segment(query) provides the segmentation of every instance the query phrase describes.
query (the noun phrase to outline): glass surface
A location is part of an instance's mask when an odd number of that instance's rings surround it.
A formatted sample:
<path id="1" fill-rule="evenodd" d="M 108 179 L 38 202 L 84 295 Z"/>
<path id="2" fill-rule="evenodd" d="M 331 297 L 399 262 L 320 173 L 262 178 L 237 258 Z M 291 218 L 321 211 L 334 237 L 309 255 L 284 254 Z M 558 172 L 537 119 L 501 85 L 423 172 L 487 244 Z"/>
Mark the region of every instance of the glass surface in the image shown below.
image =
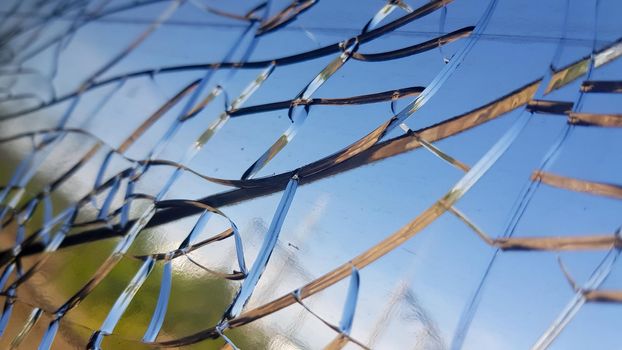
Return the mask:
<path id="1" fill-rule="evenodd" d="M 622 117 L 621 4 L 615 0 L 527 2 L 516 0 L 348 1 L 284 0 L 252 1 L 162 0 L 0 0 L 0 246 L 1 288 L 0 348 L 52 349 L 342 349 L 553 349 L 618 348 L 622 283 L 619 256 L 622 200 Z"/>

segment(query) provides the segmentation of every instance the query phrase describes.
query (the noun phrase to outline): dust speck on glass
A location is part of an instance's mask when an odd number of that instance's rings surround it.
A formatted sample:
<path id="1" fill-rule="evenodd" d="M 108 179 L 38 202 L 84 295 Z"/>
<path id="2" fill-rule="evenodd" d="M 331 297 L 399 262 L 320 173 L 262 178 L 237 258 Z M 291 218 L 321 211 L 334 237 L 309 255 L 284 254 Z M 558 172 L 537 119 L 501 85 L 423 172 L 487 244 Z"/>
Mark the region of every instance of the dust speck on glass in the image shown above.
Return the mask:
<path id="1" fill-rule="evenodd" d="M 0 348 L 5 349 L 513 349 L 618 349 L 622 296 L 621 237 L 622 187 L 622 28 L 618 19 L 622 4 L 616 0 L 555 0 L 537 3 L 517 0 L 258 0 L 6 0 L 0 2 L 0 298 Z"/>

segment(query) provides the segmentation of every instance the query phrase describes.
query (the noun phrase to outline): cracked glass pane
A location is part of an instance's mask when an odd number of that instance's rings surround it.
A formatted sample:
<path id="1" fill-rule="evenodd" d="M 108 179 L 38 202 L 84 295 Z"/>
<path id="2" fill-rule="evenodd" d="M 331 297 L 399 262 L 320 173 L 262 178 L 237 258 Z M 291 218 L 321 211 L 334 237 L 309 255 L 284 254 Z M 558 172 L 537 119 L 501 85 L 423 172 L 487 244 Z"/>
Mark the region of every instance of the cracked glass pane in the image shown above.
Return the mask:
<path id="1" fill-rule="evenodd" d="M 246 1 L 171 0 L 7 0 L 0 3 L 0 263 L 0 347 L 8 349 L 320 349 L 549 349 L 617 348 L 622 287 L 618 258 L 621 245 L 619 213 L 622 208 L 621 150 L 622 32 L 617 14 L 622 8 L 617 0 L 555 1 L 534 5 L 515 0 L 348 1 L 288 0 Z"/>

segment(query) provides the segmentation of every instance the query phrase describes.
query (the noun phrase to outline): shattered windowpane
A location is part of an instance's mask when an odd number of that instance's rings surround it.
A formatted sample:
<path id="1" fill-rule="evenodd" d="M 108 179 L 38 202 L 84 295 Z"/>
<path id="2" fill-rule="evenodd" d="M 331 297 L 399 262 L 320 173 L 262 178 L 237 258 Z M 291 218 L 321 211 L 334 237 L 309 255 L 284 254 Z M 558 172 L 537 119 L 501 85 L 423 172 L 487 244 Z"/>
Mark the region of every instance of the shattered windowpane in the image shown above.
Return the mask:
<path id="1" fill-rule="evenodd" d="M 3 160 L 0 175 L 1 348 L 153 349 L 160 348 L 235 349 L 400 348 L 432 349 L 615 348 L 620 323 L 616 304 L 622 303 L 622 281 L 618 259 L 622 240 L 618 215 L 622 207 L 621 150 L 622 32 L 619 22 L 620 5 L 616 0 L 562 1 L 529 4 L 516 0 L 347 1 L 283 0 L 218 2 L 203 0 L 8 0 L 0 3 L 0 145 Z"/>

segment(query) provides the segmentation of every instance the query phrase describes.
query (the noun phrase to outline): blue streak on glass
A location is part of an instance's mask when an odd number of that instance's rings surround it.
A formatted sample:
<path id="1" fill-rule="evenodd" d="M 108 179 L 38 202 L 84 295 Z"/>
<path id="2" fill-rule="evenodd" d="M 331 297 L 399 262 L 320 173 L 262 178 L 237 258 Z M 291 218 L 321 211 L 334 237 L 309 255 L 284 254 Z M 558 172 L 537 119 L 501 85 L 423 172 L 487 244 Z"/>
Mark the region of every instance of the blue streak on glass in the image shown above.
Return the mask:
<path id="1" fill-rule="evenodd" d="M 156 306 L 149 325 L 142 339 L 145 342 L 154 342 L 160 331 L 166 315 L 172 284 L 172 262 L 168 260 L 164 263 L 162 277 L 160 284 L 160 290 Z"/>
<path id="2" fill-rule="evenodd" d="M 250 298 L 260 278 L 266 267 L 278 240 L 279 234 L 283 223 L 292 201 L 298 185 L 298 179 L 295 175 L 289 182 L 284 192 L 265 237 L 257 257 L 247 276 L 239 290 L 233 302 L 225 314 L 225 318 L 230 319 L 238 316 Z"/>
<path id="3" fill-rule="evenodd" d="M 342 318 L 340 322 L 340 328 L 342 332 L 346 334 L 350 334 L 352 326 L 357 303 L 360 281 L 359 271 L 353 266 L 352 271 L 350 282 L 348 289 L 347 296 L 343 311 Z"/>

